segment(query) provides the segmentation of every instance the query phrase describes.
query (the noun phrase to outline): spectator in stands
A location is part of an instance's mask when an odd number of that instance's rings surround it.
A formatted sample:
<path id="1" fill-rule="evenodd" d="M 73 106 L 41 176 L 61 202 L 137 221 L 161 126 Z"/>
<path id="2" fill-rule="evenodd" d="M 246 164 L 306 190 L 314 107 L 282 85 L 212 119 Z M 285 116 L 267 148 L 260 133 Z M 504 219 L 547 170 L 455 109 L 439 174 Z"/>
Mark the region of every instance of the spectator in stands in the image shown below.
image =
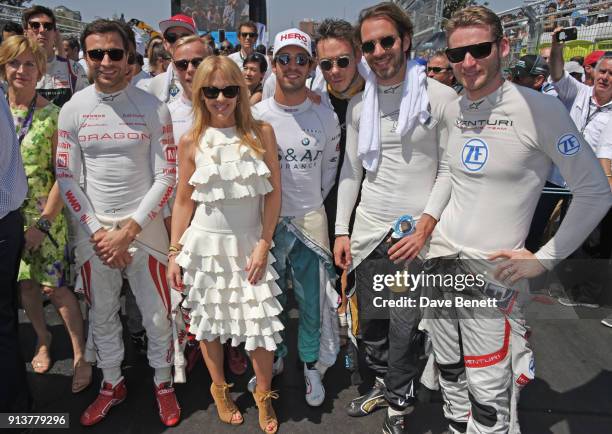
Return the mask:
<path id="1" fill-rule="evenodd" d="M 170 63 L 175 44 L 181 37 L 193 35 L 197 35 L 197 32 L 194 20 L 190 17 L 182 14 L 177 14 L 166 20 L 160 22 L 159 26 L 164 38 L 163 44 L 167 54 L 167 62 Z M 159 74 L 150 81 L 146 90 L 155 96 L 160 100 L 164 102 L 169 103 L 179 98 L 182 88 L 174 67 L 171 64 L 163 73 Z"/>
<path id="2" fill-rule="evenodd" d="M 215 41 L 213 35 L 210 33 L 205 33 L 205 34 L 201 36 L 201 39 L 212 48 L 210 49 L 213 50 L 215 49 Z"/>
<path id="3" fill-rule="evenodd" d="M 463 87 L 457 82 L 447 57 L 444 51 L 436 51 L 429 59 L 427 63 L 427 76 L 436 80 L 441 83 L 454 88 L 459 93 Z"/>
<path id="4" fill-rule="evenodd" d="M 574 61 L 578 63 L 580 66 L 584 66 L 584 57 L 582 56 L 575 56 L 571 58 L 570 57 L 570 61 Z"/>
<path id="5" fill-rule="evenodd" d="M 539 55 L 548 63 L 549 62 L 551 47 L 542 47 L 541 49 L 540 47 L 540 51 Z"/>
<path id="6" fill-rule="evenodd" d="M 583 64 L 585 75 L 584 83 L 589 86 L 594 86 L 594 68 L 596 64 L 599 60 L 605 53 L 604 51 L 600 50 L 596 50 L 587 55 L 584 60 Z"/>
<path id="7" fill-rule="evenodd" d="M 69 37 L 62 40 L 63 52 L 63 56 L 68 59 L 72 60 L 75 62 L 79 62 L 79 57 L 80 45 L 76 37 Z"/>
<path id="8" fill-rule="evenodd" d="M 8 22 L 6 23 L 5 23 L 2 29 L 2 36 L 0 40 L 0 43 L 5 40 L 9 37 L 15 35 L 23 35 L 23 27 L 18 23 L 12 22 Z"/>
<path id="9" fill-rule="evenodd" d="M 540 56 L 530 54 L 521 57 L 515 66 L 511 69 L 512 79 L 513 82 L 519 85 L 530 88 L 542 93 L 556 95 L 554 88 L 548 80 L 549 74 L 549 67 L 547 62 Z"/>
<path id="10" fill-rule="evenodd" d="M 221 43 L 220 48 L 220 55 L 224 55 L 228 56 L 234 52 L 234 48 L 232 43 L 228 40 L 226 40 Z"/>
<path id="11" fill-rule="evenodd" d="M 172 59 L 170 53 L 164 48 L 163 44 L 157 44 L 153 46 L 149 60 L 149 68 L 151 76 L 155 77 L 159 75 L 164 74 L 167 70 L 170 63 Z"/>
<path id="12" fill-rule="evenodd" d="M 612 123 L 612 54 L 602 56 L 597 62 L 594 69 L 594 86 L 588 86 L 569 77 L 569 72 L 563 70 L 563 43 L 557 41 L 555 36 L 562 28 L 558 28 L 553 32 L 551 55 L 549 64 L 553 83 L 561 100 L 570 110 L 570 116 L 589 144 L 600 161 L 603 170 L 612 185 L 612 141 L 606 136 L 605 131 L 606 126 Z M 605 277 L 599 275 L 603 270 L 593 267 L 588 270 L 577 270 L 574 265 L 576 275 L 585 276 L 583 280 L 570 288 L 570 297 L 559 299 L 560 303 L 570 306 L 598 307 L 598 299 L 604 287 Z M 600 224 L 600 243 L 596 257 L 603 259 L 609 259 L 612 252 L 611 232 L 612 226 L 612 215 L 609 211 Z"/>
<path id="13" fill-rule="evenodd" d="M 244 60 L 242 70 L 243 76 L 246 82 L 250 92 L 250 101 L 251 105 L 254 105 L 261 101 L 263 92 L 263 79 L 267 70 L 268 66 L 265 55 L 258 52 L 253 52 Z"/>
<path id="14" fill-rule="evenodd" d="M 36 40 L 46 53 L 47 59 L 46 71 L 42 78 L 37 85 L 37 92 L 45 98 L 60 107 L 71 98 L 74 93 L 90 85 L 87 75 L 79 63 L 56 55 L 55 48 L 58 43 L 59 33 L 56 24 L 56 18 L 52 10 L 43 6 L 35 5 L 23 11 L 22 16 L 22 22 L 27 36 Z"/>
<path id="15" fill-rule="evenodd" d="M 584 72 L 584 68 L 578 63 L 574 61 L 569 61 L 564 64 L 564 70 L 572 77 L 576 80 L 580 82 L 584 81 L 583 80 Z"/>

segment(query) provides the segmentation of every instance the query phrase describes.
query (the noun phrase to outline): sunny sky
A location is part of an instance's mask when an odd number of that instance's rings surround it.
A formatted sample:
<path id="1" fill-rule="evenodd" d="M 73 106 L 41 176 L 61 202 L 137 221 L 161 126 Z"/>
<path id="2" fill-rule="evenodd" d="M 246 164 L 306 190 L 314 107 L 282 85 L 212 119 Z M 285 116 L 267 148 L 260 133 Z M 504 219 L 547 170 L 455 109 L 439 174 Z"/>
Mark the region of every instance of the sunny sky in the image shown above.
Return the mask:
<path id="1" fill-rule="evenodd" d="M 271 34 L 292 26 L 297 26 L 300 20 L 304 18 L 321 19 L 327 17 L 333 17 L 344 18 L 351 22 L 355 21 L 360 10 L 378 2 L 371 0 L 310 0 L 306 1 L 290 0 L 268 0 L 268 12 Z M 124 12 L 126 19 L 138 18 L 155 27 L 160 20 L 167 18 L 170 14 L 170 0 L 37 0 L 43 5 L 53 7 L 61 5 L 80 11 L 85 21 L 91 21 L 98 16 L 103 18 L 110 17 L 115 13 L 119 15 Z M 490 7 L 496 11 L 505 10 L 520 5 L 523 0 L 489 0 Z M 35 0 L 31 3 L 38 3 Z"/>

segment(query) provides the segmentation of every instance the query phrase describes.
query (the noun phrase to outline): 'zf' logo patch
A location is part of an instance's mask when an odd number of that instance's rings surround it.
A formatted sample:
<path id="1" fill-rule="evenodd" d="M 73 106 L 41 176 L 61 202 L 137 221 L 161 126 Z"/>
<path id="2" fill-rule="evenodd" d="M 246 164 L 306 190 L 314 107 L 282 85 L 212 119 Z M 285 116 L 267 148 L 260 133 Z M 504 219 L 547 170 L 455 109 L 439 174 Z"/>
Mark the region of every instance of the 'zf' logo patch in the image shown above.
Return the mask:
<path id="1" fill-rule="evenodd" d="M 563 155 L 568 156 L 575 155 L 580 149 L 580 142 L 577 137 L 572 134 L 566 134 L 560 138 L 557 144 L 557 148 L 559 152 Z"/>
<path id="2" fill-rule="evenodd" d="M 482 139 L 471 139 L 465 143 L 462 150 L 462 161 L 464 165 L 469 171 L 476 172 L 481 170 L 485 165 L 488 159 L 488 152 L 489 154 L 488 145 Z"/>

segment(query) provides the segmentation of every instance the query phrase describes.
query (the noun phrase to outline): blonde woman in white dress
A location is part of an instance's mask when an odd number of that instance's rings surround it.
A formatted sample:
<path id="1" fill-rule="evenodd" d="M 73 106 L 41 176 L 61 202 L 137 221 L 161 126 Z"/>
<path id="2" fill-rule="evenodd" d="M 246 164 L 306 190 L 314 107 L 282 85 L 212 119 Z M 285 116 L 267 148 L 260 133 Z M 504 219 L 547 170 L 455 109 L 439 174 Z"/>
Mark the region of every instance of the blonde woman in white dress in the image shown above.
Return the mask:
<path id="1" fill-rule="evenodd" d="M 282 309 L 276 297 L 280 292 L 275 280 L 278 276 L 270 264 L 275 260 L 269 252 L 280 210 L 281 192 L 276 140 L 271 126 L 252 119 L 249 102 L 249 91 L 241 72 L 232 60 L 221 56 L 212 56 L 203 60 L 194 77 L 192 98 L 194 117 L 193 129 L 182 137 L 178 146 L 179 175 L 178 188 L 172 216 L 171 245 L 169 255 L 168 277 L 172 287 L 182 289 L 187 296 L 184 305 L 190 312 L 190 332 L 196 335 L 212 379 L 211 390 L 221 421 L 234 425 L 243 423 L 242 415 L 230 396 L 224 373 L 222 344 L 229 340 L 234 347 L 243 342 L 250 354 L 257 380 L 257 386 L 254 397 L 258 407 L 260 428 L 267 433 L 275 433 L 279 426 L 270 400 L 278 397 L 271 389 L 273 353 L 281 339 L 279 332 L 283 327 L 277 316 Z"/>

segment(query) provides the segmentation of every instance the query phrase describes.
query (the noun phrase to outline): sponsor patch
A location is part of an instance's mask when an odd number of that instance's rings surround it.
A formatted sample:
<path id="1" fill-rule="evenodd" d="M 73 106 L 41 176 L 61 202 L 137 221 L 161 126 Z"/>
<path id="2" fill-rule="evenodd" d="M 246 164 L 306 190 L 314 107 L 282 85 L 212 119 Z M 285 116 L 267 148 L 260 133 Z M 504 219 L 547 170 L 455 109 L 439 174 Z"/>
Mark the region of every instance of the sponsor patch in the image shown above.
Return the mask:
<path id="1" fill-rule="evenodd" d="M 69 164 L 69 154 L 66 152 L 57 152 L 56 155 L 56 167 L 65 169 L 68 168 Z"/>
<path id="2" fill-rule="evenodd" d="M 580 142 L 576 136 L 572 134 L 565 134 L 558 140 L 557 147 L 558 150 L 562 155 L 569 156 L 575 155 L 579 151 L 581 146 Z"/>
<path id="3" fill-rule="evenodd" d="M 474 138 L 467 141 L 464 145 L 462 151 L 462 161 L 464 165 L 469 171 L 476 172 L 480 171 L 485 165 L 488 159 L 488 155 L 489 151 L 487 143 L 483 140 Z"/>

